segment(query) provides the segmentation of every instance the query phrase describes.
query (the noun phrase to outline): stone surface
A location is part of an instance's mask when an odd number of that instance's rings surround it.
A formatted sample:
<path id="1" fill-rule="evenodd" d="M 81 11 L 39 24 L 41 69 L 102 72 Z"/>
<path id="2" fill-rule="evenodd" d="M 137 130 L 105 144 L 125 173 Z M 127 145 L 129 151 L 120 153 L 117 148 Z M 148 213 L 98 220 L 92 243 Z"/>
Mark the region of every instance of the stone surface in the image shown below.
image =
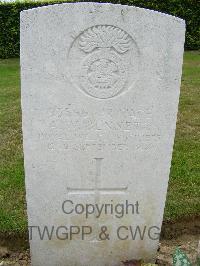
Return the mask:
<path id="1" fill-rule="evenodd" d="M 23 129 L 27 201 L 32 262 L 33 266 L 49 265 L 94 266 L 108 265 L 113 266 L 122 265 L 122 261 L 137 259 L 154 260 L 158 243 L 158 233 L 162 223 L 175 130 L 181 73 L 185 25 L 183 20 L 161 13 L 138 8 L 111 4 L 78 3 L 56 5 L 29 10 L 21 12 L 21 74 Z M 78 204 L 76 211 L 80 213 L 84 206 L 92 214 L 77 214 L 74 207 Z M 140 237 L 139 232 L 134 236 L 135 228 L 144 236 Z M 102 207 L 102 212 L 99 216 L 98 208 Z M 107 228 L 106 234 L 99 234 Z M 73 234 L 69 232 L 70 227 Z"/>

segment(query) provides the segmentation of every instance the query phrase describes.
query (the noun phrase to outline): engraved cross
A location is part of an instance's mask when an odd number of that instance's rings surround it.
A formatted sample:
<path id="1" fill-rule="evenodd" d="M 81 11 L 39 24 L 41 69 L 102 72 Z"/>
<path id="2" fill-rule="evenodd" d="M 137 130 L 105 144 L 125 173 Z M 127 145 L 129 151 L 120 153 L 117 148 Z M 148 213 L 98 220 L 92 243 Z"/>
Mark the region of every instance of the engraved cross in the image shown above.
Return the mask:
<path id="1" fill-rule="evenodd" d="M 110 195 L 117 194 L 117 195 L 121 194 L 125 194 L 127 190 L 127 186 L 118 188 L 119 187 L 108 188 L 104 187 L 103 189 L 100 185 L 101 177 L 102 163 L 104 158 L 93 158 L 96 160 L 96 164 L 95 183 L 93 188 L 73 188 L 69 187 L 67 188 L 69 196 L 70 195 L 81 195 L 79 194 L 85 195 L 83 194 L 90 195 L 94 195 L 95 204 L 96 202 L 97 204 L 100 200 L 100 195 L 104 194 L 105 195 Z M 95 224 L 95 231 L 98 232 L 99 230 L 99 219 Z M 97 238 L 97 232 L 92 241 L 93 242 L 97 242 L 101 241 Z"/>
<path id="2" fill-rule="evenodd" d="M 74 188 L 68 187 L 68 194 L 74 195 L 75 194 L 94 194 L 95 196 L 96 202 L 98 202 L 99 196 L 103 194 L 105 195 L 108 194 L 124 194 L 126 191 L 128 186 L 119 188 L 116 187 L 112 188 L 108 188 L 104 187 L 105 188 L 100 187 L 100 181 L 101 176 L 102 162 L 104 158 L 94 158 L 96 161 L 96 170 L 95 179 L 95 183 L 93 188 Z"/>

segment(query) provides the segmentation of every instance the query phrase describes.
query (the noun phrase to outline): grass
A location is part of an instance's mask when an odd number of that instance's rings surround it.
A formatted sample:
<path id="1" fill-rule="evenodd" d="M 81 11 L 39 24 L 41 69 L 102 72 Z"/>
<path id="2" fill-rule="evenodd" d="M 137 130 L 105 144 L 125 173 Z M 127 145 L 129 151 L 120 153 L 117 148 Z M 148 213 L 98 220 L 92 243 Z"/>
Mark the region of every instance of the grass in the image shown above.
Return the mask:
<path id="1" fill-rule="evenodd" d="M 165 219 L 173 219 L 196 214 L 200 214 L 200 52 L 185 52 L 184 59 L 183 71 L 179 109 L 176 132 L 172 163 L 170 177 L 165 213 Z"/>
<path id="2" fill-rule="evenodd" d="M 200 52 L 189 52 L 185 52 L 184 59 L 183 74 L 176 134 L 173 156 L 167 200 L 164 220 L 172 220 L 200 213 L 200 122 Z M 19 59 L 8 59 L 4 60 L 0 60 L 0 232 L 25 232 L 27 229 L 25 200 L 24 175 L 23 163 L 22 142 L 21 121 L 20 96 Z"/>
<path id="3" fill-rule="evenodd" d="M 0 231 L 22 231 L 26 230 L 26 220 L 24 208 L 25 199 L 24 194 L 24 176 L 23 163 L 22 142 L 21 121 L 20 98 L 20 89 L 19 66 L 19 59 L 10 59 L 8 60 L 0 60 L 0 133 Z"/>

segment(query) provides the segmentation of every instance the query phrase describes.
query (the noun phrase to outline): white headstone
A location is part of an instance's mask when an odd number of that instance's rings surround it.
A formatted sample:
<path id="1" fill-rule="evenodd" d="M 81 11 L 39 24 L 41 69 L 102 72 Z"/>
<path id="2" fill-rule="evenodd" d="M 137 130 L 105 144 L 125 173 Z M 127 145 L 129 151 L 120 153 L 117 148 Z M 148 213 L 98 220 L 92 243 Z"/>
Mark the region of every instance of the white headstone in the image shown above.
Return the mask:
<path id="1" fill-rule="evenodd" d="M 21 75 L 24 149 L 28 214 L 32 262 L 32 266 L 66 266 L 80 266 L 121 265 L 121 261 L 141 258 L 152 262 L 155 257 L 163 215 L 174 139 L 181 73 L 185 26 L 184 21 L 172 16 L 140 8 L 108 4 L 86 3 L 67 3 L 26 10 L 21 13 Z"/>

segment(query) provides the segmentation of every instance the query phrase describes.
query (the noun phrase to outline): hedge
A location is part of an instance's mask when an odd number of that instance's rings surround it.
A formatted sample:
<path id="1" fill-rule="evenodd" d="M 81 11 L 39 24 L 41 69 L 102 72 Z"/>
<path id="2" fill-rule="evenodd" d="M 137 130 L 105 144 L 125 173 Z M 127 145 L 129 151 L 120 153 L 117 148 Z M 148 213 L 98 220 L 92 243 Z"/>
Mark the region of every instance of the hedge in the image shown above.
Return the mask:
<path id="1" fill-rule="evenodd" d="M 109 1 L 97 1 L 100 2 L 109 2 L 121 4 L 132 5 L 159 11 L 165 13 L 173 15 L 182 18 L 186 20 L 186 38 L 185 47 L 186 49 L 195 50 L 200 48 L 200 0 L 118 0 L 111 0 Z M 8 3 L 0 2 L 0 58 L 19 57 L 19 36 L 20 11 L 36 7 L 41 6 L 58 3 L 66 2 L 67 1 L 62 1 L 58 1 L 44 2 L 39 1 L 35 2 L 16 2 Z"/>

